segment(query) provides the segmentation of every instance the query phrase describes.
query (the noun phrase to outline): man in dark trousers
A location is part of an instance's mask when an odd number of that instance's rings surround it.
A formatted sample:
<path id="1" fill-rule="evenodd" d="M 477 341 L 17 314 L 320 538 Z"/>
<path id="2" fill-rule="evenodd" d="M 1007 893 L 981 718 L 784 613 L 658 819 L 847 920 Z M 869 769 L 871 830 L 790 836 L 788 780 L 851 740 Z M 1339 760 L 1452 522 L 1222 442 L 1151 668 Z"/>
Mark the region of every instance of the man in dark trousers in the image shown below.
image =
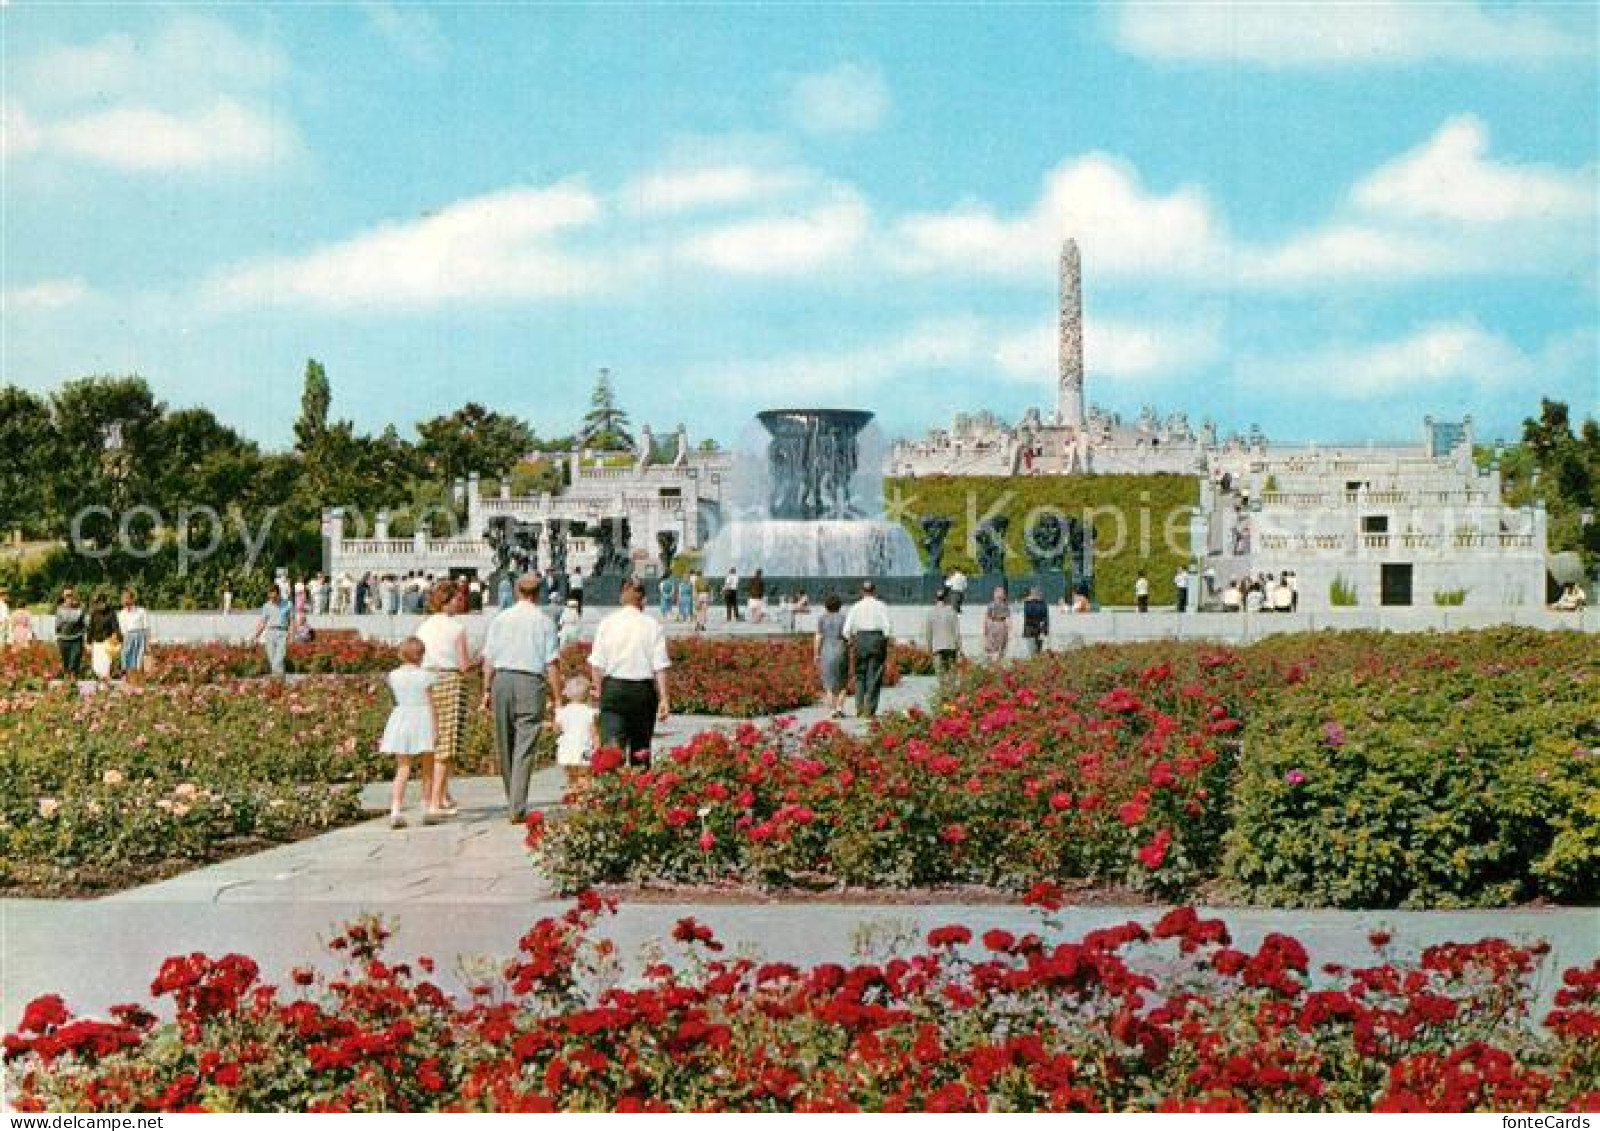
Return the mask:
<path id="1" fill-rule="evenodd" d="M 664 625 L 643 613 L 644 588 L 637 579 L 630 577 L 621 584 L 620 607 L 599 624 L 589 656 L 593 687 L 599 691 L 599 720 L 601 743 L 622 749 L 635 764 L 649 764 L 655 722 L 665 720 L 669 713 L 667 670 L 670 666 Z"/>
<path id="2" fill-rule="evenodd" d="M 876 597 L 875 584 L 871 580 L 862 582 L 860 599 L 852 606 L 843 628 L 843 634 L 852 647 L 855 667 L 857 717 L 872 718 L 877 711 L 892 630 L 892 623 L 887 605 Z"/>

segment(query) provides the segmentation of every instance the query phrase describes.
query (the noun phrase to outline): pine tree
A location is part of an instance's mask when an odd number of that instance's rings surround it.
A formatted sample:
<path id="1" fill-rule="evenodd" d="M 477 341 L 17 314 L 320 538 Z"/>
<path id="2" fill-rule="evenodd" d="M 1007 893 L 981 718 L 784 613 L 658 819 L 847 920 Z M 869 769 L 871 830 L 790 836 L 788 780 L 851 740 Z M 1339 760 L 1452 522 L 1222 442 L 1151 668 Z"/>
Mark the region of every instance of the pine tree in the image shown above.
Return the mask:
<path id="1" fill-rule="evenodd" d="M 633 449 L 634 442 L 630 432 L 627 414 L 616 403 L 608 369 L 602 367 L 598 372 L 595 387 L 591 397 L 591 407 L 583 420 L 581 436 L 584 446 L 600 450 Z"/>
<path id="2" fill-rule="evenodd" d="M 309 453 L 327 432 L 328 416 L 331 404 L 331 387 L 322 365 L 315 358 L 307 360 L 302 401 L 301 414 L 294 427 L 296 450 L 303 454 Z"/>

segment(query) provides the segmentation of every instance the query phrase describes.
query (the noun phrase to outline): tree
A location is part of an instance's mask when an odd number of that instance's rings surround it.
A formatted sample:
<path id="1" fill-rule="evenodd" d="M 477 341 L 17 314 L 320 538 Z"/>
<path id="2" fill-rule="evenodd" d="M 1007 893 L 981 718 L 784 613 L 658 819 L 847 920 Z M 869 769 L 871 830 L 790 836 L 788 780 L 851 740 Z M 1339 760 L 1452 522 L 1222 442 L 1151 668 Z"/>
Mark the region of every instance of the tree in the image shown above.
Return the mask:
<path id="1" fill-rule="evenodd" d="M 296 450 L 304 454 L 310 451 L 327 430 L 329 412 L 331 404 L 331 386 L 323 367 L 315 358 L 307 360 L 300 416 L 294 426 Z"/>
<path id="2" fill-rule="evenodd" d="M 1526 506 L 1538 498 L 1546 501 L 1549 545 L 1552 550 L 1579 550 L 1589 570 L 1600 564 L 1600 424 L 1587 418 L 1576 435 L 1572 430 L 1570 412 L 1565 403 L 1543 399 L 1538 418 L 1524 420 L 1522 442 L 1504 452 L 1501 463 L 1502 484 L 1507 502 Z"/>
<path id="3" fill-rule="evenodd" d="M 101 376 L 67 382 L 51 398 L 51 412 L 62 447 L 52 475 L 54 505 L 61 519 L 67 523 L 86 506 L 99 505 L 119 509 L 139 503 L 157 503 L 150 493 L 151 475 L 157 463 L 158 428 L 165 411 L 142 378 Z"/>
<path id="4" fill-rule="evenodd" d="M 531 428 L 519 418 L 491 411 L 476 403 L 469 403 L 450 414 L 419 423 L 417 429 L 420 438 L 416 451 L 428 462 L 439 479 L 446 483 L 474 472 L 489 476 L 500 476 L 531 451 L 534 440 Z"/>
<path id="5" fill-rule="evenodd" d="M 598 372 L 591 400 L 591 407 L 584 417 L 580 435 L 585 446 L 601 450 L 630 449 L 634 446 L 627 415 L 617 404 L 608 369 L 602 367 Z"/>
<path id="6" fill-rule="evenodd" d="M 41 535 L 55 528 L 52 500 L 51 481 L 56 474 L 60 450 L 59 438 L 46 400 L 15 386 L 0 386 L 0 533 L 20 528 L 27 535 Z"/>

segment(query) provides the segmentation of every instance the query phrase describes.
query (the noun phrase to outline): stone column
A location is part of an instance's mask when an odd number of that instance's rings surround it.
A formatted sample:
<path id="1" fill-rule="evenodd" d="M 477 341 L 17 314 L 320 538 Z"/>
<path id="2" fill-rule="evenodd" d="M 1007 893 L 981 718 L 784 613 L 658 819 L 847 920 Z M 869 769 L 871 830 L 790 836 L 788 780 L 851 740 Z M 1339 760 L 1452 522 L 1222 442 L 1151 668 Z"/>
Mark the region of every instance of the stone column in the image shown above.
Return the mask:
<path id="1" fill-rule="evenodd" d="M 1063 243 L 1060 258 L 1059 304 L 1059 354 L 1057 424 L 1080 429 L 1085 425 L 1084 400 L 1084 377 L 1082 331 L 1081 267 L 1079 251 L 1075 240 L 1069 238 Z"/>

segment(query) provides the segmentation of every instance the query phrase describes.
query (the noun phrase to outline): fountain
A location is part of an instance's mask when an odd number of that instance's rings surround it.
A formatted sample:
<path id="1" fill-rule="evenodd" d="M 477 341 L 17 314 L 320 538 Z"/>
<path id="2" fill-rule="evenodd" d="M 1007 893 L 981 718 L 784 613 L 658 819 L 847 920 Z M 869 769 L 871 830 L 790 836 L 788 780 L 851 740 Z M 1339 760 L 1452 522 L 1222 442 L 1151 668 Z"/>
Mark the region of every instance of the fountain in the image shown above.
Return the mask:
<path id="1" fill-rule="evenodd" d="M 865 411 L 833 409 L 781 409 L 757 414 L 763 432 L 741 445 L 727 495 L 732 503 L 732 516 L 707 544 L 704 554 L 707 575 L 721 574 L 731 567 L 746 573 L 760 567 L 768 578 L 831 578 L 842 579 L 912 577 L 921 575 L 921 563 L 909 533 L 897 523 L 882 518 L 881 451 L 862 452 L 863 434 L 874 414 Z"/>

